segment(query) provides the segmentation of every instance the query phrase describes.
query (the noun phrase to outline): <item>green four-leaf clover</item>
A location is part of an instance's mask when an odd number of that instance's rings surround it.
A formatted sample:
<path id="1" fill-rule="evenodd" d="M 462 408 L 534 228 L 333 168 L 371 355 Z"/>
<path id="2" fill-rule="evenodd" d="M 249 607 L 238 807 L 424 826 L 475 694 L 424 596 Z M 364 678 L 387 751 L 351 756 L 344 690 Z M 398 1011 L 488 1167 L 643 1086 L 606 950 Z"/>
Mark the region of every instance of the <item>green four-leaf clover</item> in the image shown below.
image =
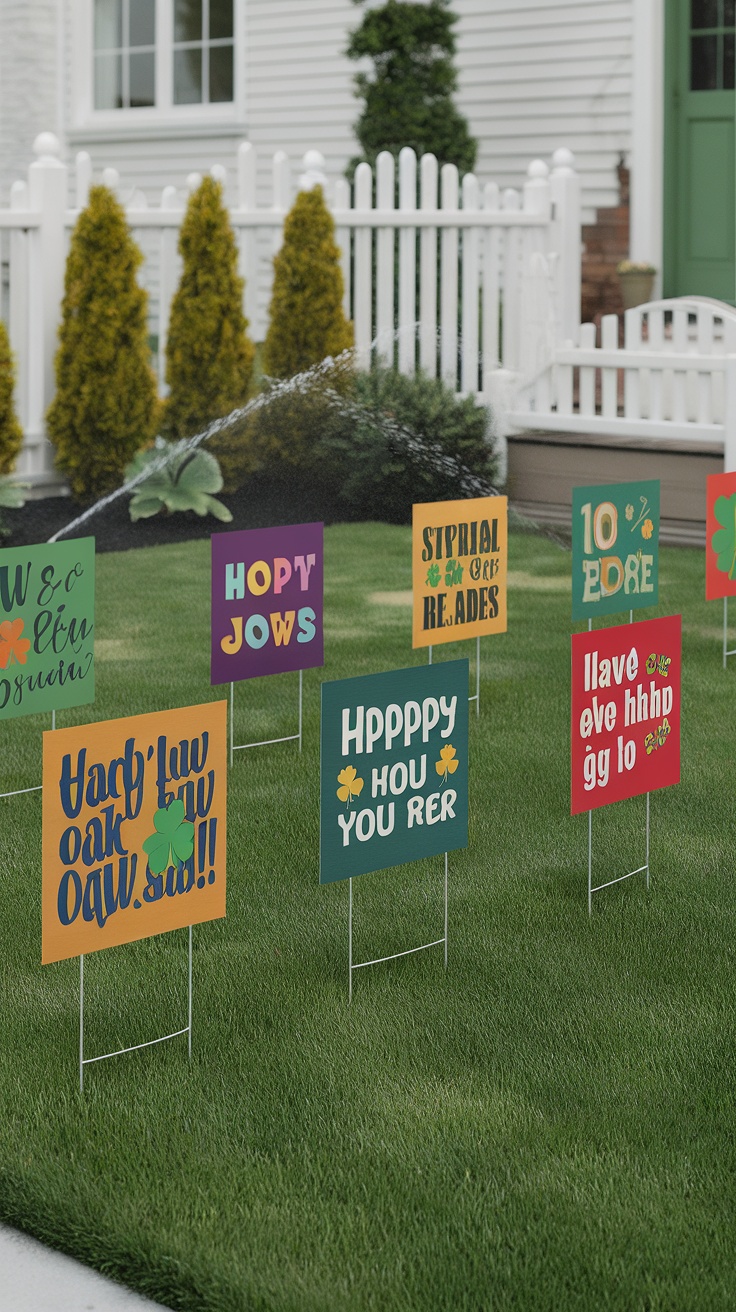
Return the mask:
<path id="1" fill-rule="evenodd" d="M 157 810 L 154 815 L 153 821 L 156 832 L 143 842 L 143 850 L 147 853 L 149 870 L 154 874 L 164 873 L 170 863 L 175 865 L 188 859 L 192 856 L 194 841 L 194 824 L 184 819 L 185 811 L 184 802 L 180 799 L 173 799 L 167 807 Z"/>
<path id="2" fill-rule="evenodd" d="M 428 585 L 434 588 L 439 584 L 441 575 L 440 567 L 435 563 L 428 568 L 426 581 Z"/>
<path id="3" fill-rule="evenodd" d="M 714 509 L 714 516 L 717 522 L 722 526 L 713 533 L 711 541 L 711 547 L 717 554 L 717 569 L 721 572 L 726 573 L 733 581 L 736 570 L 736 493 L 730 497 L 720 496 L 716 499 Z"/>

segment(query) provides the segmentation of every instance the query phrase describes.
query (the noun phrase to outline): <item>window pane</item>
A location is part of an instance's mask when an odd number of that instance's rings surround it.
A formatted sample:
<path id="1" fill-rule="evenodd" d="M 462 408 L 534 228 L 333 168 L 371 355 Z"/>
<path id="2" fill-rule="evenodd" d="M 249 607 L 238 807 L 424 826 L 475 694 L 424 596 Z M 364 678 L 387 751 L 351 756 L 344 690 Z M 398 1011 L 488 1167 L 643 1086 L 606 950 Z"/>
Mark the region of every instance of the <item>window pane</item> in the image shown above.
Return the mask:
<path id="1" fill-rule="evenodd" d="M 155 15 L 156 9 L 155 0 L 129 0 L 130 28 L 129 43 L 131 47 L 144 46 L 153 46 L 155 42 Z"/>
<path id="2" fill-rule="evenodd" d="M 122 0 L 95 0 L 94 21 L 94 42 L 95 50 L 106 50 L 120 48 L 122 44 Z"/>
<path id="3" fill-rule="evenodd" d="M 180 104 L 202 103 L 202 46 L 198 48 L 174 52 L 174 104 Z"/>
<path id="4" fill-rule="evenodd" d="M 94 66 L 94 103 L 95 109 L 113 109 L 122 108 L 122 63 L 120 54 L 95 55 Z"/>
<path id="5" fill-rule="evenodd" d="M 719 38 L 712 36 L 691 37 L 691 90 L 696 91 L 717 89 L 718 85 L 717 75 L 718 67 L 717 46 Z"/>
<path id="6" fill-rule="evenodd" d="M 193 41 L 201 41 L 204 35 L 203 30 L 202 0 L 175 0 L 174 11 L 174 38 L 176 42 Z"/>
<path id="7" fill-rule="evenodd" d="M 691 28 L 696 29 L 719 27 L 718 0 L 692 0 L 691 7 Z"/>
<path id="8" fill-rule="evenodd" d="M 155 57 L 153 52 L 131 53 L 129 59 L 129 91 L 131 107 L 153 106 L 155 102 Z"/>
<path id="9" fill-rule="evenodd" d="M 211 39 L 232 38 L 234 33 L 233 26 L 233 0 L 210 0 L 209 7 L 209 35 Z"/>
<path id="10" fill-rule="evenodd" d="M 726 34 L 724 38 L 724 61 L 723 84 L 724 89 L 729 90 L 734 90 L 736 86 L 735 81 L 735 57 L 734 53 L 735 41 L 734 34 Z"/>
<path id="11" fill-rule="evenodd" d="M 210 48 L 209 53 L 209 95 L 210 103 L 223 102 L 233 102 L 233 46 Z"/>
<path id="12" fill-rule="evenodd" d="M 725 0 L 724 13 L 724 27 L 734 27 L 736 24 L 736 0 Z"/>

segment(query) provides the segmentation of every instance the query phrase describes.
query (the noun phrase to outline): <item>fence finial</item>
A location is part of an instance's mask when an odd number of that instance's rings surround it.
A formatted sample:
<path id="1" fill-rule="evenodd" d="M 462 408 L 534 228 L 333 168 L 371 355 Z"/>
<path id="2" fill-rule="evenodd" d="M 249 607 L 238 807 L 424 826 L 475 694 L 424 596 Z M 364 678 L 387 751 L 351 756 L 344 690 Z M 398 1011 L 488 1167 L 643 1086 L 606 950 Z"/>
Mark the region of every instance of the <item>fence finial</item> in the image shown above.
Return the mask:
<path id="1" fill-rule="evenodd" d="M 61 144 L 57 136 L 51 132 L 42 132 L 36 136 L 33 145 L 33 150 L 39 161 L 47 162 L 54 161 L 60 161 L 62 152 Z"/>
<path id="2" fill-rule="evenodd" d="M 319 184 L 325 191 L 328 181 L 325 169 L 325 159 L 321 152 L 315 149 L 311 149 L 306 151 L 303 157 L 303 165 L 304 171 L 299 177 L 298 182 L 299 190 L 304 191 L 310 190 Z"/>
<path id="3" fill-rule="evenodd" d="M 576 163 L 574 154 L 567 147 L 559 147 L 553 154 L 552 161 L 555 174 L 575 172 L 575 165 Z"/>

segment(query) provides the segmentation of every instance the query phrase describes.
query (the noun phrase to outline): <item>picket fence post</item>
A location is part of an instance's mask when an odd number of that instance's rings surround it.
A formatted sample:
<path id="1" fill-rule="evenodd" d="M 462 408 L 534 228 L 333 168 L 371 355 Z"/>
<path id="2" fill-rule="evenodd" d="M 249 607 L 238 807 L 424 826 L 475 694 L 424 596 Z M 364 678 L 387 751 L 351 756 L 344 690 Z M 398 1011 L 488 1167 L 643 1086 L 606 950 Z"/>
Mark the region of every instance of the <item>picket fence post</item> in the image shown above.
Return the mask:
<path id="1" fill-rule="evenodd" d="M 38 158 L 29 166 L 28 197 L 30 209 L 39 214 L 39 225 L 29 232 L 27 365 L 27 434 L 38 444 L 42 444 L 45 431 L 45 414 L 55 391 L 54 364 L 63 295 L 65 260 L 65 222 L 67 199 L 67 169 L 60 159 L 61 145 L 52 133 L 42 133 L 35 139 L 33 149 Z M 49 470 L 52 466 L 49 450 L 43 464 Z"/>
<path id="2" fill-rule="evenodd" d="M 581 310 L 581 269 L 582 257 L 580 180 L 575 168 L 574 155 L 566 148 L 559 148 L 553 154 L 553 168 L 550 178 L 550 194 L 553 208 L 552 217 L 553 248 L 558 254 L 555 271 L 558 314 L 557 335 L 559 341 L 570 340 L 576 346 L 579 341 Z"/>

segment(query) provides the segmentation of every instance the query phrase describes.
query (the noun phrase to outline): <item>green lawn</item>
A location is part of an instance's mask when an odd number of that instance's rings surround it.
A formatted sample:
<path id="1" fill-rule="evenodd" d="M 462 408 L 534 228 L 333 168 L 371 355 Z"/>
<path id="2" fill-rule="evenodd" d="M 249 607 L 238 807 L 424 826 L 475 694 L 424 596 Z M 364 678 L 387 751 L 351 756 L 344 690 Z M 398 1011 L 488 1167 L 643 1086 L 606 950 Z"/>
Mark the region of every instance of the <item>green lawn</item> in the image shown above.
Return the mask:
<path id="1" fill-rule="evenodd" d="M 2 985 L 0 1009 L 0 1216 L 177 1309 L 339 1312 L 367 1309 L 719 1310 L 736 1307 L 736 1019 L 733 783 L 736 668 L 721 670 L 721 604 L 704 602 L 702 552 L 668 549 L 661 552 L 661 614 L 683 611 L 683 783 L 652 797 L 652 891 L 638 878 L 598 895 L 590 922 L 586 902 L 587 818 L 569 816 L 569 554 L 543 537 L 512 535 L 508 634 L 482 642 L 482 717 L 471 716 L 471 824 L 469 849 L 450 856 L 450 959 L 444 973 L 441 948 L 358 973 L 352 1009 L 347 1002 L 347 884 L 318 885 L 319 681 L 421 662 L 410 646 L 410 610 L 398 594 L 410 589 L 409 529 L 367 525 L 330 528 L 326 534 L 326 666 L 305 675 L 305 754 L 292 743 L 237 755 L 230 781 L 227 919 L 194 930 L 194 1045 L 190 1067 L 184 1039 L 88 1068 L 84 1098 L 77 1088 L 78 962 L 40 967 L 40 793 L 0 802 Z M 209 543 L 201 542 L 98 558 L 97 703 L 59 717 L 64 725 L 219 698 L 209 684 Z M 186 1022 L 186 931 L 90 956 L 85 973 L 87 1054 L 142 1041 Z M 380 956 L 441 934 L 442 860 L 365 876 L 355 883 L 355 957 Z M 237 740 L 290 733 L 296 727 L 296 674 L 236 688 Z M 643 861 L 644 800 L 638 799 L 594 814 L 595 878 L 609 878 Z M 30 785 L 39 779 L 41 717 L 0 723 L 0 789 Z M 475 654 L 471 643 L 435 655 Z"/>

